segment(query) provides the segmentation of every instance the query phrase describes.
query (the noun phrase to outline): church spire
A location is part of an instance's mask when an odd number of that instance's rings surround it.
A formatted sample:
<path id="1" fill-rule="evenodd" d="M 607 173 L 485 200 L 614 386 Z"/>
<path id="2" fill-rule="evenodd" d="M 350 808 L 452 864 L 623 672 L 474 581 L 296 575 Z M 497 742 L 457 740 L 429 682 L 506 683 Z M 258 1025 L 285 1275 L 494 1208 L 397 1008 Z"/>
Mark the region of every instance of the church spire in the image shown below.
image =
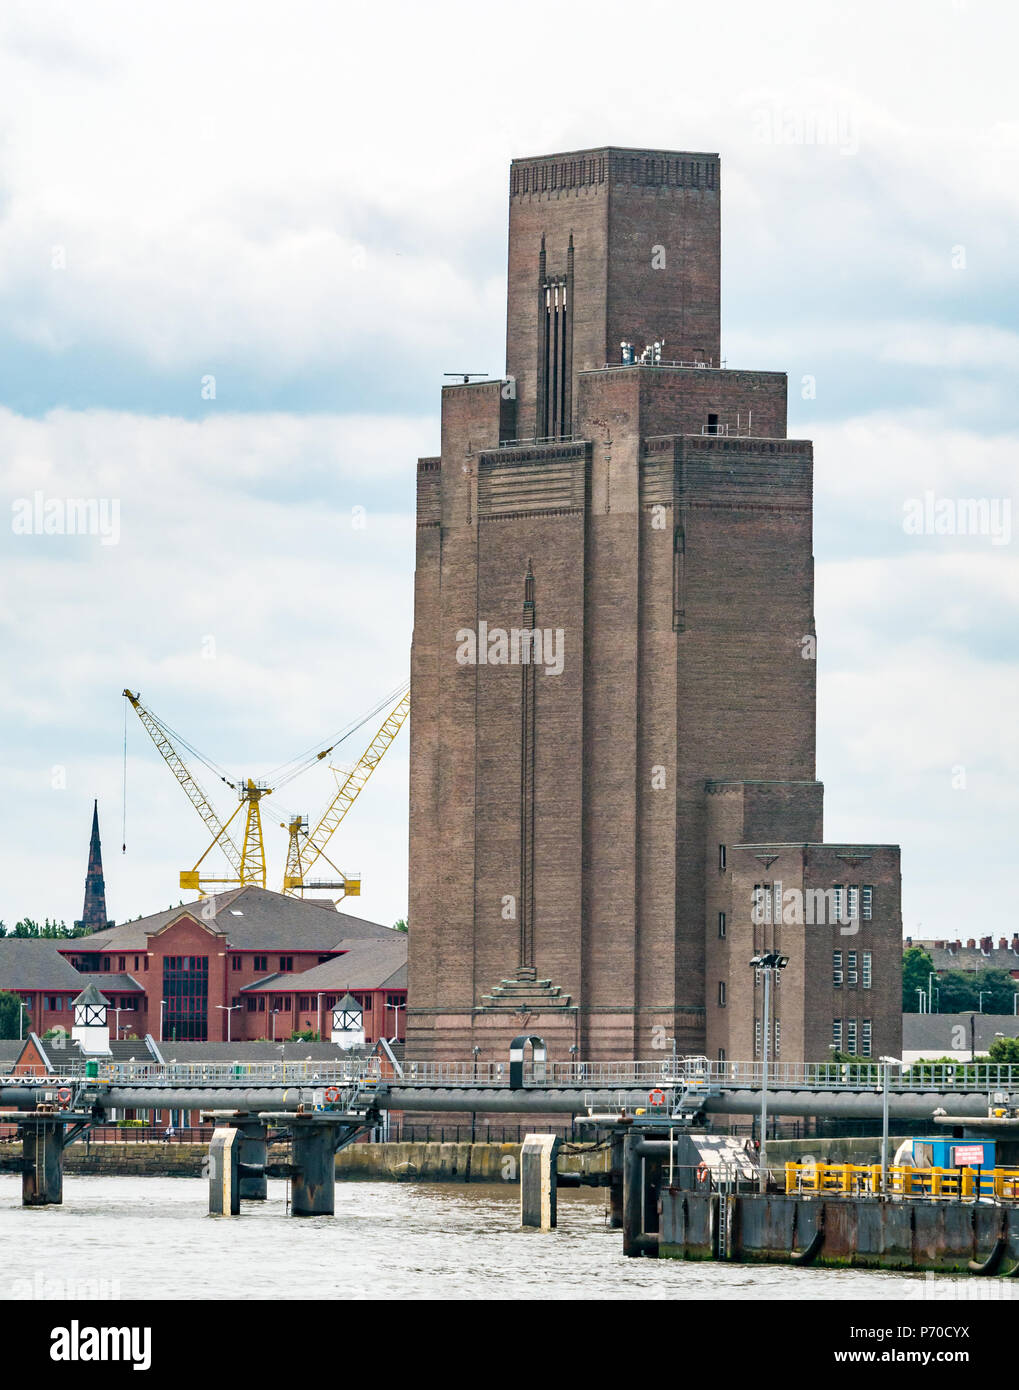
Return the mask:
<path id="1" fill-rule="evenodd" d="M 98 804 L 96 799 L 94 805 L 88 867 L 85 883 L 85 889 L 82 919 L 74 925 L 87 927 L 91 931 L 102 930 L 114 924 L 107 919 L 98 816 Z"/>

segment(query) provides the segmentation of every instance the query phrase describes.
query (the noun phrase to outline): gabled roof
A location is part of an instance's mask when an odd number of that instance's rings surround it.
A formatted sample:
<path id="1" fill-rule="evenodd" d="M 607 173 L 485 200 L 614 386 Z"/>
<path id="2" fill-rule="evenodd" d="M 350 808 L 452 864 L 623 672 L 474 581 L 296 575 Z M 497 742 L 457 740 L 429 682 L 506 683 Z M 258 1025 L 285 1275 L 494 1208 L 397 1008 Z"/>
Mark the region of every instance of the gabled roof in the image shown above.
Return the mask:
<path id="1" fill-rule="evenodd" d="M 362 990 L 386 987 L 401 988 L 406 986 L 407 934 L 392 932 L 389 940 L 345 941 L 340 943 L 345 952 L 304 972 L 276 977 L 273 987 L 279 988 L 284 980 L 289 991 L 298 992 Z"/>
<path id="2" fill-rule="evenodd" d="M 63 943 L 61 949 L 67 954 L 145 950 L 151 936 L 185 915 L 227 941 L 231 947 L 241 950 L 333 950 L 340 939 L 382 939 L 394 935 L 390 928 L 336 911 L 335 904 L 328 900 L 295 898 L 251 885 L 218 894 Z"/>
<path id="3" fill-rule="evenodd" d="M 303 1061 L 309 1059 L 313 1061 L 336 1060 L 349 1055 L 336 1045 L 328 1042 L 302 1041 L 267 1041 L 179 1042 L 164 1041 L 161 1045 L 166 1063 L 196 1063 L 278 1061 L 282 1058 L 289 1061 Z"/>
<path id="4" fill-rule="evenodd" d="M 13 990 L 51 990 L 55 991 L 80 990 L 84 978 L 59 951 L 60 946 L 73 946 L 74 942 L 47 938 L 28 938 L 0 937 L 0 989 Z"/>
<path id="5" fill-rule="evenodd" d="M 92 983 L 102 991 L 111 992 L 144 992 L 144 987 L 130 973 L 121 973 L 107 974 L 82 972 L 79 976 L 79 981 Z"/>
<path id="6" fill-rule="evenodd" d="M 83 1052 L 78 1042 L 66 1034 L 59 1038 L 42 1039 L 38 1034 L 31 1031 L 23 1043 L 19 1043 L 18 1062 L 25 1048 L 31 1043 L 47 1069 L 56 1075 L 61 1071 L 61 1062 L 72 1061 L 78 1062 L 87 1056 L 95 1056 Z M 110 1040 L 109 1051 L 102 1053 L 102 1059 L 119 1062 L 157 1062 L 161 1059 L 150 1035 L 137 1039 Z"/>

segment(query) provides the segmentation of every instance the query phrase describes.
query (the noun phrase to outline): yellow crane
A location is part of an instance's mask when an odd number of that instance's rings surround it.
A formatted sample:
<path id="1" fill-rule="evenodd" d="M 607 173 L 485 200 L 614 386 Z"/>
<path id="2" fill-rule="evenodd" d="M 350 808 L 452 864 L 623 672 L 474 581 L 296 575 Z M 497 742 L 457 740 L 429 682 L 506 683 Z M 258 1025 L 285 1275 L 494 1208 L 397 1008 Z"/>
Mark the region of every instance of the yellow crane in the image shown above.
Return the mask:
<path id="1" fill-rule="evenodd" d="M 125 689 L 122 694 L 131 704 L 144 727 L 214 838 L 192 868 L 180 872 L 180 888 L 205 894 L 210 887 L 255 884 L 265 888 L 266 870 L 260 808 L 260 800 L 271 793 L 271 788 L 250 778 L 232 782 L 192 748 L 188 749 L 238 794 L 238 806 L 225 823 L 221 822 L 205 793 L 192 774 L 175 746 L 175 741 L 188 748 L 184 740 L 141 704 L 137 694 Z M 233 877 L 212 877 L 202 872 L 201 865 L 213 848 L 219 846 L 234 872 Z M 239 849 L 228 829 L 243 808 L 245 812 L 242 843 Z"/>
<path id="2" fill-rule="evenodd" d="M 324 852 L 327 843 L 353 804 L 383 756 L 397 736 L 410 711 L 410 690 L 404 693 L 390 712 L 352 771 L 346 776 L 312 832 L 307 834 L 308 819 L 303 816 L 292 816 L 288 825 L 289 841 L 283 888 L 284 893 L 293 896 L 302 895 L 305 889 L 340 889 L 342 897 L 360 895 L 360 878 L 349 877 L 336 867 Z M 336 879 L 308 880 L 307 875 L 313 864 L 322 857 L 338 875 Z"/>

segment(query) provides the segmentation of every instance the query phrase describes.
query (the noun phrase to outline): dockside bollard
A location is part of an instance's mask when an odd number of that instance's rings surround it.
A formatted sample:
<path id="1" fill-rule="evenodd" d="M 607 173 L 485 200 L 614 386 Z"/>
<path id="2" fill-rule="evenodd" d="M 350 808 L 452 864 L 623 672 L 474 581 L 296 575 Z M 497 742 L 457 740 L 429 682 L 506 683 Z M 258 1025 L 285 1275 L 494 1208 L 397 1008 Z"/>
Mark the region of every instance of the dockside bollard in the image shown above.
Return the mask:
<path id="1" fill-rule="evenodd" d="M 527 1134 L 522 1144 L 520 1166 L 521 1227 L 545 1230 L 555 1229 L 557 1223 L 557 1155 L 561 1142 L 558 1137 L 550 1134 Z"/>

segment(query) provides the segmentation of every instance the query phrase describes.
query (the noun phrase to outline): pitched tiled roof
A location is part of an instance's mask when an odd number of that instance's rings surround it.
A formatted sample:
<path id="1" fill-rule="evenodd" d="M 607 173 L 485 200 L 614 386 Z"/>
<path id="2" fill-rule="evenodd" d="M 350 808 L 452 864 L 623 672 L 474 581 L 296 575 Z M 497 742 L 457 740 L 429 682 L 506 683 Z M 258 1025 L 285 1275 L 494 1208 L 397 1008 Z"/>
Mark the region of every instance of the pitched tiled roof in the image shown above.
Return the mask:
<path id="1" fill-rule="evenodd" d="M 0 937 L 0 989 L 13 990 L 81 990 L 85 978 L 59 953 L 58 946 L 73 943 L 47 938 L 28 938 Z"/>
<path id="2" fill-rule="evenodd" d="M 289 949 L 332 950 L 340 939 L 372 939 L 392 936 L 392 929 L 337 911 L 332 901 L 295 898 L 251 885 L 196 901 L 64 943 L 64 950 L 84 952 L 145 950 L 150 935 L 161 930 L 185 913 L 228 940 L 230 945 L 239 949 Z"/>
<path id="3" fill-rule="evenodd" d="M 407 935 L 390 931 L 388 940 L 346 940 L 340 943 L 345 953 L 302 972 L 267 977 L 246 987 L 247 991 L 284 988 L 290 992 L 314 992 L 320 990 L 374 989 L 384 987 L 401 988 L 406 986 Z"/>
<path id="4" fill-rule="evenodd" d="M 314 1061 L 337 1060 L 349 1054 L 330 1042 L 298 1041 L 281 1042 L 261 1041 L 206 1042 L 162 1042 L 161 1049 L 166 1062 L 200 1063 L 279 1061 L 282 1053 L 285 1060 L 302 1061 L 310 1058 Z"/>
<path id="5" fill-rule="evenodd" d="M 117 992 L 144 992 L 144 987 L 130 973 L 113 973 L 109 974 L 82 972 L 79 976 L 79 981 L 93 983 L 104 993 Z"/>

